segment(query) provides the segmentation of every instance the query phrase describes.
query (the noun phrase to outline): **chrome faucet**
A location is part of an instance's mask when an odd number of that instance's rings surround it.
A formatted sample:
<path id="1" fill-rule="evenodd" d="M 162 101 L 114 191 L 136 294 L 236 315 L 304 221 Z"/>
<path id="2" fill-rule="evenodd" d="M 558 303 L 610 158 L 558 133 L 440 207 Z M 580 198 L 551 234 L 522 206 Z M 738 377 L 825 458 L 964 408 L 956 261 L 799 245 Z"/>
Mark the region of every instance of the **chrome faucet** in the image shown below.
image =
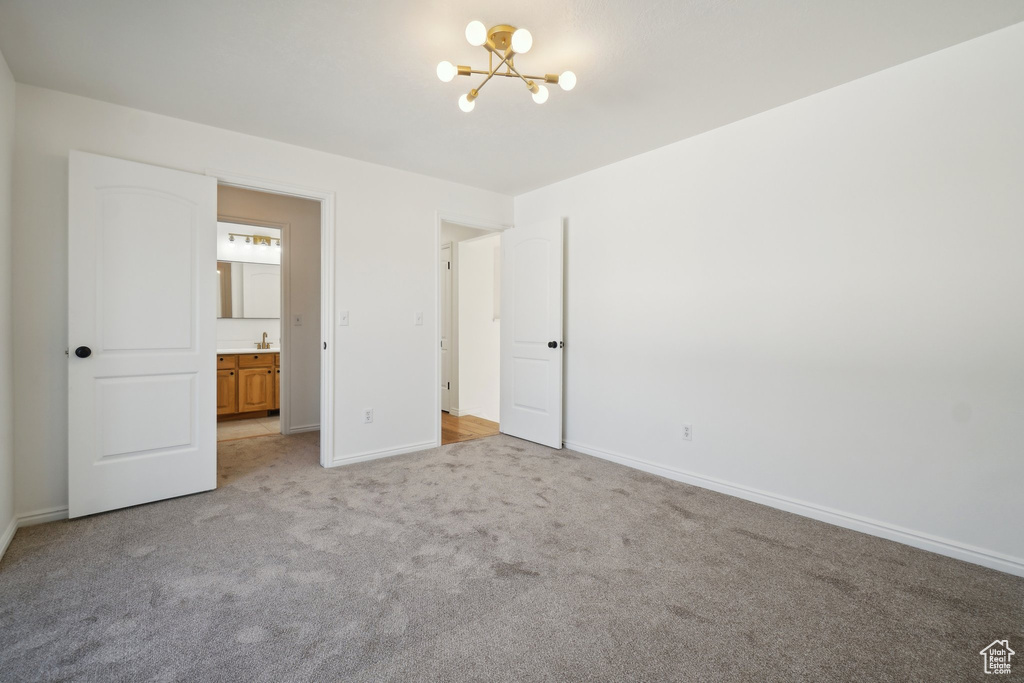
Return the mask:
<path id="1" fill-rule="evenodd" d="M 271 346 L 270 342 L 267 341 L 267 332 L 263 332 L 263 338 L 262 342 L 256 342 L 257 349 L 269 349 Z"/>

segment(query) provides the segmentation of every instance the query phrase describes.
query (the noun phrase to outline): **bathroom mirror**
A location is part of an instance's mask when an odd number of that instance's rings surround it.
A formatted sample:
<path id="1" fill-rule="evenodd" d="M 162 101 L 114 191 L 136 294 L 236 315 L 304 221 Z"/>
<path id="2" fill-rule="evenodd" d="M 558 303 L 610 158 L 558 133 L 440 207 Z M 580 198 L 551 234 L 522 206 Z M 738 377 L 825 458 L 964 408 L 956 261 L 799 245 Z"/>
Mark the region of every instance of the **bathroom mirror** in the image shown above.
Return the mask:
<path id="1" fill-rule="evenodd" d="M 218 318 L 231 318 L 260 319 L 281 318 L 281 290 L 280 265 L 242 262 L 218 261 L 217 268 L 219 281 L 217 306 Z"/>
<path id="2" fill-rule="evenodd" d="M 282 230 L 275 228 L 219 221 L 217 234 L 218 281 L 216 309 L 218 318 L 249 319 L 279 319 L 281 315 L 281 254 Z"/>

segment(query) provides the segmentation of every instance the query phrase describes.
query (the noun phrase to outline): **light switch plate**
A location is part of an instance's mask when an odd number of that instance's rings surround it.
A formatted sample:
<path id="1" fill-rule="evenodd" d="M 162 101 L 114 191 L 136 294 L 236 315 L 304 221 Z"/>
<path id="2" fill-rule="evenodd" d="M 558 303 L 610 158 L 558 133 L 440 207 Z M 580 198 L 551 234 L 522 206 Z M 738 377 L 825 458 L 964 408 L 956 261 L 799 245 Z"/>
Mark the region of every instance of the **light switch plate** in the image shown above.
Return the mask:
<path id="1" fill-rule="evenodd" d="M 414 324 L 418 326 L 423 325 L 423 312 L 416 312 L 414 316 Z"/>
<path id="2" fill-rule="evenodd" d="M 346 311 L 340 311 L 338 316 L 339 322 L 339 326 L 349 326 L 349 313 L 346 309 Z"/>
<path id="3" fill-rule="evenodd" d="M 303 318 L 302 314 L 294 314 L 293 317 L 293 325 L 296 326 L 302 326 Z"/>

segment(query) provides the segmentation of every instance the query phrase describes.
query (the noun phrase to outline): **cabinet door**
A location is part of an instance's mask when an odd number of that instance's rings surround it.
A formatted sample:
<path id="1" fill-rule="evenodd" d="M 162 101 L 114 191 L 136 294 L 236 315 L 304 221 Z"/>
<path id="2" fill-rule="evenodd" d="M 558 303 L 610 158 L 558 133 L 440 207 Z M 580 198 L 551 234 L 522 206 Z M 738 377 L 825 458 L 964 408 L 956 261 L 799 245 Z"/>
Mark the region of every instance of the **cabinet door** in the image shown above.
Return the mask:
<path id="1" fill-rule="evenodd" d="M 238 413 L 257 411 L 263 411 L 271 409 L 273 397 L 273 367 L 257 367 L 255 368 L 239 368 L 238 373 Z"/>
<path id="2" fill-rule="evenodd" d="M 217 415 L 237 413 L 237 405 L 236 401 L 237 393 L 237 379 L 235 370 L 219 370 L 217 373 Z"/>
<path id="3" fill-rule="evenodd" d="M 274 367 L 275 374 L 274 375 L 275 379 L 274 386 L 273 405 L 273 409 L 280 409 L 280 367 Z"/>

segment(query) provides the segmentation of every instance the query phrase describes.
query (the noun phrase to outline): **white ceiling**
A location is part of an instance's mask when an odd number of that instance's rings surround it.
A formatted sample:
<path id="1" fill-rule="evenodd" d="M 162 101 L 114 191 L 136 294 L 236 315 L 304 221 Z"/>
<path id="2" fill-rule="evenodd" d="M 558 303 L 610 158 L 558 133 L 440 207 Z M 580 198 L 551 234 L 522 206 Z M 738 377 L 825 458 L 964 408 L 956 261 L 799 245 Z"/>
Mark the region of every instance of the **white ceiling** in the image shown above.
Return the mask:
<path id="1" fill-rule="evenodd" d="M 517 194 L 676 141 L 1023 20 L 1024 1 L 1005 0 L 539 0 L 510 2 L 443 0 L 0 0 L 0 45 L 16 80 L 504 192 Z M 484 67 L 486 53 L 465 43 L 464 26 L 476 17 L 488 24 L 509 23 L 531 29 L 535 48 L 516 62 L 525 73 L 576 71 L 580 85 L 568 94 L 553 86 L 549 102 L 536 106 L 523 85 L 511 79 L 494 79 L 483 91 L 472 114 L 461 113 L 456 100 L 481 78 L 442 83 L 434 75 L 439 60 Z"/>

